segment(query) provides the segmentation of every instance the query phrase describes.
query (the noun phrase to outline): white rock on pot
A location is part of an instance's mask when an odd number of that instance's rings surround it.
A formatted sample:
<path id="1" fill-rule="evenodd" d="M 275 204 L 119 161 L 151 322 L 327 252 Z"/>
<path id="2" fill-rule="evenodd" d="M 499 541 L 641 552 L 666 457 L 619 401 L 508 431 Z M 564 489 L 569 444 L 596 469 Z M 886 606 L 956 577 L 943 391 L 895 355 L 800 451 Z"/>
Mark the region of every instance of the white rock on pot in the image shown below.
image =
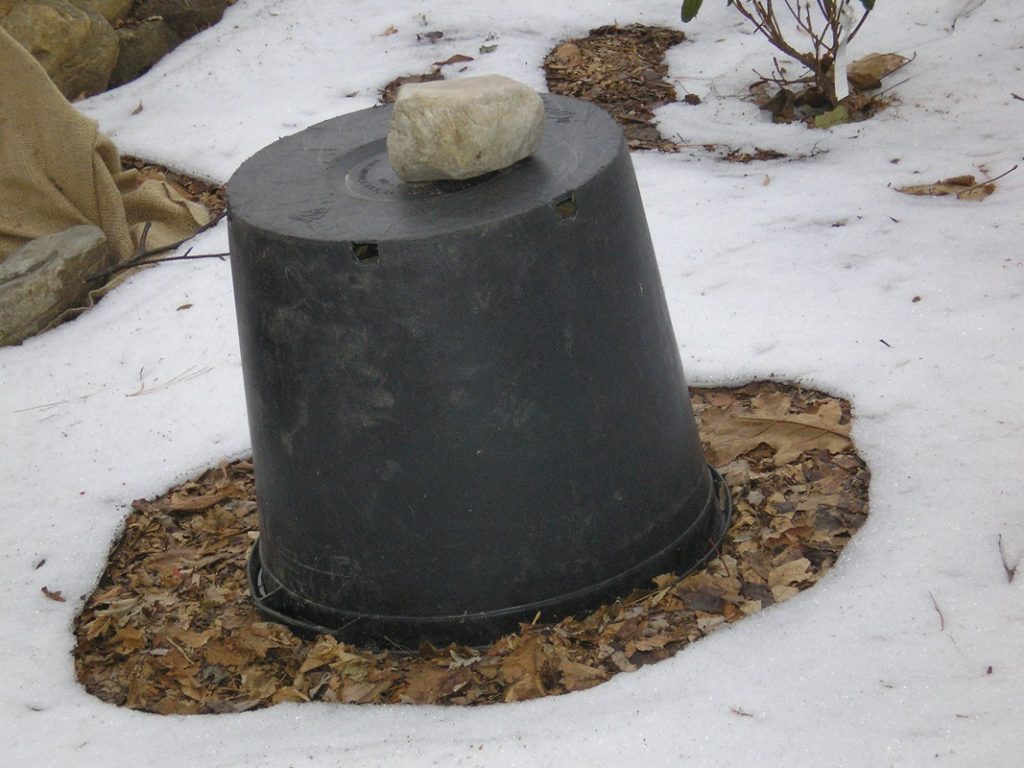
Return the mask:
<path id="1" fill-rule="evenodd" d="M 467 179 L 507 167 L 531 155 L 540 143 L 544 119 L 544 107 L 540 96 L 526 85 L 500 75 L 485 76 L 403 85 L 397 94 L 387 137 L 388 157 L 398 176 L 406 182 Z"/>

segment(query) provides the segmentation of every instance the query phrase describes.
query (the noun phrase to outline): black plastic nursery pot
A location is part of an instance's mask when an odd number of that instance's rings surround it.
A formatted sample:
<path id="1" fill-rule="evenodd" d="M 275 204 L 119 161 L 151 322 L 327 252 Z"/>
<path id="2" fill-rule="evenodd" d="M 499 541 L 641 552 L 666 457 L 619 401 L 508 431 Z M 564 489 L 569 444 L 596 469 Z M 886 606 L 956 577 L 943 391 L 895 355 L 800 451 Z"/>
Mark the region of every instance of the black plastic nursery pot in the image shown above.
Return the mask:
<path id="1" fill-rule="evenodd" d="M 389 165 L 385 144 L 391 107 L 374 108 L 332 119 L 272 144 L 244 163 L 229 183 L 229 228 L 235 298 L 258 496 L 260 535 L 248 565 L 252 595 L 261 612 L 300 631 L 332 633 L 348 641 L 402 644 L 491 641 L 524 621 L 549 620 L 600 604 L 667 570 L 686 571 L 711 554 L 729 523 L 729 492 L 704 458 L 631 161 L 619 127 L 605 112 L 581 101 L 545 94 L 546 119 L 542 144 L 533 156 L 505 170 L 462 182 L 402 184 Z"/>

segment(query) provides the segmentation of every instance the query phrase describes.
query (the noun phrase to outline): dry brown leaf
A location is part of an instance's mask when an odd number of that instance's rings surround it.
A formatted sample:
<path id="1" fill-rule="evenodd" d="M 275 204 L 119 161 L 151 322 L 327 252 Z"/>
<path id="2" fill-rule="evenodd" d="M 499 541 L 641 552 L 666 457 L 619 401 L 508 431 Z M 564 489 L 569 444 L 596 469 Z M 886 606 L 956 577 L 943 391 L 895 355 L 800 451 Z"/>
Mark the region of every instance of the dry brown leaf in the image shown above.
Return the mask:
<path id="1" fill-rule="evenodd" d="M 610 678 L 609 672 L 600 667 L 595 667 L 563 658 L 559 663 L 559 670 L 562 682 L 568 691 L 583 690 L 594 686 Z"/>
<path id="2" fill-rule="evenodd" d="M 473 61 L 475 58 L 462 54 L 456 54 L 443 61 L 438 61 L 433 63 L 433 66 L 437 67 Z"/>
<path id="3" fill-rule="evenodd" d="M 63 596 L 61 590 L 51 590 L 44 585 L 41 589 L 42 594 L 49 599 L 58 602 L 65 602 L 66 600 Z"/>
<path id="4" fill-rule="evenodd" d="M 197 632 L 181 629 L 175 630 L 167 635 L 179 644 L 192 649 L 198 649 L 204 647 L 207 643 L 216 633 L 215 629 L 211 628 L 201 632 Z"/>
<path id="5" fill-rule="evenodd" d="M 556 48 L 550 56 L 551 63 L 549 66 L 565 69 L 577 67 L 582 64 L 583 60 L 581 50 L 575 43 L 569 42 L 565 42 Z"/>
<path id="6" fill-rule="evenodd" d="M 698 629 L 703 633 L 707 633 L 719 626 L 724 624 L 725 620 L 724 616 L 717 614 L 701 614 L 697 616 L 696 622 Z"/>
<path id="7" fill-rule="evenodd" d="M 319 636 L 315 645 L 310 650 L 298 671 L 300 675 L 320 667 L 330 665 L 337 657 L 338 653 L 344 653 L 343 648 L 333 636 Z"/>
<path id="8" fill-rule="evenodd" d="M 280 625 L 267 622 L 256 622 L 249 624 L 244 624 L 239 627 L 233 636 L 234 641 L 239 647 L 247 649 L 262 659 L 271 648 L 287 647 L 294 641 L 295 637 Z"/>
<path id="9" fill-rule="evenodd" d="M 455 669 L 450 671 L 441 667 L 427 667 L 418 674 L 410 679 L 402 698 L 410 703 L 423 704 L 440 702 L 460 691 L 470 683 L 472 678 L 470 671 L 464 668 Z"/>
<path id="10" fill-rule="evenodd" d="M 386 680 L 373 682 L 345 680 L 342 686 L 338 700 L 347 703 L 367 703 L 378 701 L 380 696 L 391 686 L 390 681 Z"/>
<path id="11" fill-rule="evenodd" d="M 859 90 L 870 90 L 881 87 L 881 80 L 886 76 L 905 66 L 910 60 L 903 56 L 893 53 L 872 53 L 850 64 L 847 71 L 848 78 L 853 86 Z"/>
<path id="12" fill-rule="evenodd" d="M 811 578 L 811 562 L 806 558 L 800 558 L 785 563 L 773 569 L 768 576 L 768 584 L 772 587 L 785 585 L 794 586 Z"/>
<path id="13" fill-rule="evenodd" d="M 772 595 L 775 602 L 781 602 L 789 598 L 794 596 L 800 592 L 800 588 L 789 585 L 778 585 L 771 588 Z"/>
<path id="14" fill-rule="evenodd" d="M 241 666 L 248 663 L 252 660 L 252 654 L 245 653 L 234 647 L 229 642 L 211 642 L 205 647 L 203 656 L 208 664 L 219 664 L 225 666 Z"/>
<path id="15" fill-rule="evenodd" d="M 544 696 L 546 692 L 541 678 L 542 652 L 539 639 L 535 637 L 528 637 L 508 654 L 501 664 L 500 673 L 503 679 L 510 684 L 504 699 L 507 702 L 521 701 Z"/>
<path id="16" fill-rule="evenodd" d="M 996 191 L 996 184 L 989 182 L 976 183 L 974 175 L 960 175 L 962 176 L 951 177 L 932 184 L 901 186 L 894 188 L 899 192 L 910 195 L 919 196 L 942 196 L 955 195 L 958 199 L 976 201 L 981 201 Z"/>
<path id="17" fill-rule="evenodd" d="M 293 702 L 291 703 L 305 702 L 309 702 L 309 697 L 292 686 L 285 686 L 278 689 L 273 696 L 272 703 L 275 704 Z"/>
<path id="18" fill-rule="evenodd" d="M 118 646 L 120 650 L 124 655 L 128 655 L 138 650 L 146 647 L 147 642 L 145 634 L 142 630 L 136 627 L 129 626 L 119 629 L 112 639 L 112 643 Z"/>
<path id="19" fill-rule="evenodd" d="M 172 497 L 168 505 L 169 510 L 175 512 L 193 512 L 208 509 L 230 497 L 237 495 L 240 490 L 233 484 L 229 484 L 213 493 L 196 496 L 184 496 Z"/>
<path id="20" fill-rule="evenodd" d="M 734 406 L 704 414 L 701 432 L 703 440 L 710 444 L 707 454 L 708 461 L 715 466 L 723 466 L 763 443 L 772 448 L 776 465 L 789 463 L 811 448 L 823 448 L 832 452 L 840 452 L 850 447 L 849 424 L 841 424 L 842 408 L 835 400 L 822 405 L 816 413 L 804 413 L 792 412 L 790 399 L 780 393 L 769 393 L 753 399 L 749 412 Z"/>
<path id="21" fill-rule="evenodd" d="M 386 104 L 394 102 L 398 91 L 402 85 L 410 83 L 422 83 L 443 80 L 444 76 L 439 68 L 434 68 L 432 72 L 420 74 L 397 77 L 385 85 L 379 92 L 379 100 L 381 104 Z"/>

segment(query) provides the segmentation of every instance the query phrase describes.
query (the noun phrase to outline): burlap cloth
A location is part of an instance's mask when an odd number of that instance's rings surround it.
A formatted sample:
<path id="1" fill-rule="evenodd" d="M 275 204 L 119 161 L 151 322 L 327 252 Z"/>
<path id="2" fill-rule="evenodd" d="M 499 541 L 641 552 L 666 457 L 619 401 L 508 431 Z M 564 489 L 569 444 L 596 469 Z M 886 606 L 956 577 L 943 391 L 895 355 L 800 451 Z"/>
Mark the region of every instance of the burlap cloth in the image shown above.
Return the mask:
<path id="1" fill-rule="evenodd" d="M 42 66 L 4 30 L 0 28 L 0 261 L 30 240 L 81 224 L 94 224 L 106 234 L 109 249 L 106 263 L 97 265 L 98 271 L 135 256 L 145 223 L 152 223 L 145 242 L 148 249 L 185 239 L 210 219 L 205 207 L 185 198 L 164 182 L 155 179 L 143 180 L 136 170 L 122 171 L 118 150 L 108 138 L 98 132 L 97 124 L 74 109 L 50 80 Z M 90 304 L 102 288 L 69 299 L 70 303 Z"/>

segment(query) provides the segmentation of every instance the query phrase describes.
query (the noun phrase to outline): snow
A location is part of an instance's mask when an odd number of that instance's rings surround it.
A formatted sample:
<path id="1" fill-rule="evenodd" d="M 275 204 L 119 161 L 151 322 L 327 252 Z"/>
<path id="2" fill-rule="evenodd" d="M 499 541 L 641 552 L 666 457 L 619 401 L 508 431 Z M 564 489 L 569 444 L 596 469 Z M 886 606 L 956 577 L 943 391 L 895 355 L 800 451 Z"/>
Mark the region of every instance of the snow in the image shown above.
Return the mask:
<path id="1" fill-rule="evenodd" d="M 774 126 L 743 96 L 755 70 L 766 71 L 774 53 L 722 3 L 709 3 L 669 58 L 673 78 L 703 104 L 665 106 L 659 113 L 663 132 L 689 143 L 780 149 L 790 158 L 746 165 L 727 163 L 700 149 L 677 155 L 633 155 L 690 384 L 736 383 L 758 377 L 794 381 L 851 398 L 855 408 L 855 442 L 872 470 L 871 515 L 830 575 L 813 589 L 702 640 L 674 658 L 571 696 L 479 709 L 286 705 L 242 715 L 160 717 L 105 705 L 77 686 L 71 653 L 73 618 L 100 575 L 130 503 L 249 448 L 228 263 L 216 260 L 171 263 L 137 274 L 79 319 L 0 354 L 0 525 L 5 533 L 0 560 L 0 727 L 5 764 L 21 766 L 456 766 L 645 765 L 1020 766 L 1024 712 L 1024 575 L 1008 583 L 996 541 L 1000 534 L 1011 564 L 1024 553 L 1024 526 L 1018 484 L 1024 463 L 1022 173 L 1001 179 L 997 192 L 982 203 L 902 196 L 889 187 L 967 173 L 997 175 L 1022 160 L 1018 136 L 1024 105 L 1019 99 L 1024 6 L 1009 0 L 905 0 L 881 3 L 851 47 L 851 58 L 881 50 L 917 56 L 892 92 L 893 105 L 869 122 L 812 133 L 800 126 Z M 511 12 L 494 0 L 453 4 L 239 0 L 220 24 L 185 43 L 142 79 L 78 104 L 128 153 L 221 181 L 261 146 L 329 117 L 370 106 L 384 83 L 460 53 L 475 56 L 465 74 L 501 73 L 543 90 L 542 56 L 561 40 L 614 21 L 678 26 L 678 1 L 520 3 Z M 194 252 L 226 251 L 226 226 L 200 235 Z M 415 33 L 443 29 L 437 44 L 417 42 Z M 66 595 L 64 604 L 44 599 L 43 586 Z"/>

